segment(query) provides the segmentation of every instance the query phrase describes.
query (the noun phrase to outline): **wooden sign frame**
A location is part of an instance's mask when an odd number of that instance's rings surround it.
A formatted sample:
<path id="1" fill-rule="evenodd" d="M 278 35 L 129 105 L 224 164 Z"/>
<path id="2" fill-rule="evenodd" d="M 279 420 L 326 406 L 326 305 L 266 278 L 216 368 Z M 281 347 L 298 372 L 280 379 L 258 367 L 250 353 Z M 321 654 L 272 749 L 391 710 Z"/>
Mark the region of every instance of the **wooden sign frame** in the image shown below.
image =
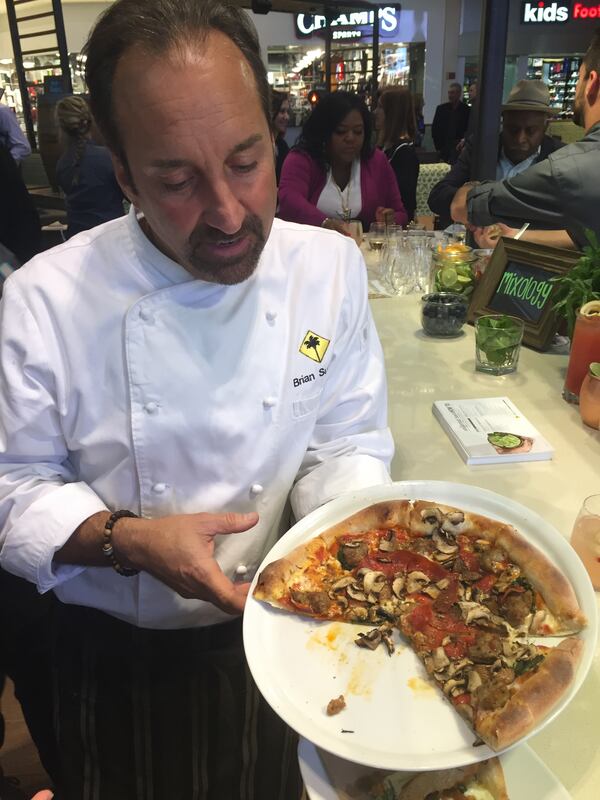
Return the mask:
<path id="1" fill-rule="evenodd" d="M 514 316 L 520 316 L 516 313 L 498 311 L 490 306 L 507 268 L 512 263 L 544 270 L 558 277 L 564 274 L 577 263 L 582 254 L 578 252 L 526 242 L 516 241 L 510 238 L 503 237 L 497 245 L 471 299 L 468 314 L 468 322 L 472 323 L 480 316 L 490 314 L 509 313 Z M 557 327 L 557 322 L 553 307 L 553 298 L 556 290 L 554 288 L 544 305 L 539 319 L 535 322 L 525 319 L 523 343 L 536 349 L 543 350 L 548 347 Z"/>

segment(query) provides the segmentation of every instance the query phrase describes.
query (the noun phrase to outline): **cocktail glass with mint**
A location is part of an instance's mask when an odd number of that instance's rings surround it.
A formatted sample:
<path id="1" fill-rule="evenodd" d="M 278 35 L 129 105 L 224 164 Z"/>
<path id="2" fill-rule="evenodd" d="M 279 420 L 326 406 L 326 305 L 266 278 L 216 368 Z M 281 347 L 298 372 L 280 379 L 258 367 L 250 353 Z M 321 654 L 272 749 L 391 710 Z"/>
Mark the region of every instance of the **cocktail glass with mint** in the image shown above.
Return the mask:
<path id="1" fill-rule="evenodd" d="M 487 315 L 478 318 L 475 322 L 476 356 L 476 370 L 495 375 L 502 375 L 514 372 L 517 368 L 524 328 L 523 320 L 507 315 Z"/>

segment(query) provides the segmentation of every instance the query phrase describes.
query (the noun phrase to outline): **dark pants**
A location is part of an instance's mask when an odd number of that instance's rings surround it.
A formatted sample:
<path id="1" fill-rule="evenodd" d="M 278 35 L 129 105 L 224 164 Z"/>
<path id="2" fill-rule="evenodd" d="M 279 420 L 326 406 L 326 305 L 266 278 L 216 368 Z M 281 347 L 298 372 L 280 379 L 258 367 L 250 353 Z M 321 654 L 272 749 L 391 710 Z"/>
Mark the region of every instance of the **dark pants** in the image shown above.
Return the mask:
<path id="1" fill-rule="evenodd" d="M 63 778 L 57 798 L 61 800 L 298 800 L 301 790 L 296 751 L 297 737 L 262 700 L 248 671 L 242 647 L 241 620 L 206 628 L 162 631 L 139 629 L 95 610 L 57 603 L 55 647 L 55 694 L 57 731 Z"/>
<path id="2" fill-rule="evenodd" d="M 50 655 L 51 647 L 50 624 L 52 609 L 55 599 L 52 593 L 40 595 L 34 585 L 0 569 L 0 694 L 4 681 L 4 676 L 8 675 L 14 683 L 16 696 L 20 704 L 31 736 L 38 750 L 42 764 L 54 781 L 58 778 L 58 761 L 53 730 L 52 687 Z"/>

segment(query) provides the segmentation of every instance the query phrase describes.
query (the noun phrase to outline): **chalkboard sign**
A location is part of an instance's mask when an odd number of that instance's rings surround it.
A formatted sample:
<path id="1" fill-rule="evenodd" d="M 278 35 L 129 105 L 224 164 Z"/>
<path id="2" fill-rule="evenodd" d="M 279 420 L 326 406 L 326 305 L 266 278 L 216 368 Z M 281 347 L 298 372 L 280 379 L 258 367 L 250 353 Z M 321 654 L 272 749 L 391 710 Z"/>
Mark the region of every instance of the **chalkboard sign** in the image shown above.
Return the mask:
<path id="1" fill-rule="evenodd" d="M 552 279 L 567 272 L 581 257 L 582 253 L 503 238 L 499 242 L 473 295 L 469 310 L 469 323 L 484 314 L 497 313 L 509 314 L 523 320 L 525 324 L 523 343 L 542 350 L 548 346 L 556 329 L 556 321 L 553 309 L 553 296 L 555 287 Z"/>

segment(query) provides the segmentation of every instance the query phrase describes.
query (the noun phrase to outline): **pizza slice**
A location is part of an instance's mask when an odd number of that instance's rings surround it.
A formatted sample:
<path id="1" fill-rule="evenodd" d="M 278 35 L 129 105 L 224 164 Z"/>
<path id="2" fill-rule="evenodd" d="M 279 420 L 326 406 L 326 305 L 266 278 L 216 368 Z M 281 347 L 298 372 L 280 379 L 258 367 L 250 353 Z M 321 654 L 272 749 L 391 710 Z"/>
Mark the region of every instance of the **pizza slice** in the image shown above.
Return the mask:
<path id="1" fill-rule="evenodd" d="M 434 600 L 421 594 L 405 598 L 400 620 L 400 628 L 438 687 L 455 709 L 473 728 L 479 737 L 495 750 L 504 749 L 532 730 L 553 708 L 572 683 L 583 648 L 583 642 L 575 637 L 566 638 L 553 648 L 545 647 L 519 637 L 509 624 L 498 624 L 484 617 L 468 622 L 469 611 L 462 608 L 457 598 L 459 582 L 456 577 Z"/>
<path id="2" fill-rule="evenodd" d="M 437 771 L 419 773 L 406 779 L 406 773 L 395 773 L 386 778 L 366 796 L 371 800 L 509 800 L 503 772 L 498 758 L 493 758 L 470 766 Z"/>
<path id="3" fill-rule="evenodd" d="M 341 800 L 509 800 L 505 779 L 500 760 L 496 757 L 463 767 L 423 772 L 393 772 L 366 768 L 339 758 L 319 749 L 319 756 L 334 787 Z"/>
<path id="4" fill-rule="evenodd" d="M 298 547 L 286 556 L 268 565 L 260 574 L 253 596 L 277 607 L 323 620 L 372 623 L 398 619 L 405 580 L 394 580 L 417 570 L 426 570 L 432 579 L 444 577 L 446 573 L 438 564 L 420 556 L 409 548 L 410 537 L 407 528 L 411 508 L 408 500 L 370 506 Z"/>
<path id="5" fill-rule="evenodd" d="M 425 534 L 429 549 L 424 552 L 434 559 L 440 560 L 446 568 L 459 576 L 461 588 L 460 602 L 471 603 L 469 617 L 474 619 L 478 614 L 504 619 L 522 635 L 549 636 L 562 636 L 578 632 L 585 626 L 586 621 L 570 583 L 542 552 L 532 545 L 510 525 L 480 515 L 441 505 L 433 505 L 426 501 L 415 501 L 411 509 L 409 526 L 412 531 L 418 530 Z"/>

